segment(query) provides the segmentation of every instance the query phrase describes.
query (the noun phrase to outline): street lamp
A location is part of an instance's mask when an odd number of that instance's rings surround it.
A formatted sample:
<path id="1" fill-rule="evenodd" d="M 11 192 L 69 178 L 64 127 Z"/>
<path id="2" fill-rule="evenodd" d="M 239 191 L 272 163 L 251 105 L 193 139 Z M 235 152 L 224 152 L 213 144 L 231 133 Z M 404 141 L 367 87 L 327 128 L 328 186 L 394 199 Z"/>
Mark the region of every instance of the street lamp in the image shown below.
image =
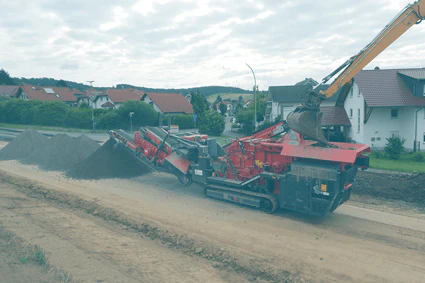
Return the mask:
<path id="1" fill-rule="evenodd" d="M 92 120 L 93 128 L 93 132 L 95 131 L 95 127 L 94 112 L 94 104 L 92 101 Z M 88 81 L 86 82 L 90 83 L 91 89 L 92 95 L 93 93 L 93 88 L 92 83 L 95 81 Z"/>
<path id="2" fill-rule="evenodd" d="M 135 113 L 134 112 L 130 112 L 129 114 L 130 118 L 130 128 L 131 126 L 130 130 L 131 128 L 130 132 L 133 132 L 132 127 L 132 118 Z"/>
<path id="3" fill-rule="evenodd" d="M 257 90 L 256 79 L 254 71 L 247 63 L 246 64 L 250 69 L 252 72 L 254 79 L 254 129 L 256 132 L 257 128 L 257 113 L 256 108 L 257 110 L 256 103 L 256 94 Z"/>

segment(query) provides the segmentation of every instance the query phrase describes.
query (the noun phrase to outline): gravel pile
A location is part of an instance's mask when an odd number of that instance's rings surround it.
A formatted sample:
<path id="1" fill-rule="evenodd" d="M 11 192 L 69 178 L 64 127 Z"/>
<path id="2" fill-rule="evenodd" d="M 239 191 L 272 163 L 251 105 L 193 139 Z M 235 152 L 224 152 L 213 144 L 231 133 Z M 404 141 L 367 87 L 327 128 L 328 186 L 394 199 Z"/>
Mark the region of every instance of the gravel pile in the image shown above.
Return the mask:
<path id="1" fill-rule="evenodd" d="M 65 134 L 58 134 L 49 139 L 31 128 L 22 133 L 0 150 L 0 160 L 17 160 L 23 163 L 28 164 L 38 165 L 41 169 L 46 170 L 65 171 L 72 168 L 96 151 L 100 146 L 97 142 L 83 135 L 75 139 Z"/>
<path id="2" fill-rule="evenodd" d="M 4 147 L 0 151 L 0 160 L 19 160 L 27 157 L 33 153 L 44 149 L 44 145 L 49 141 L 49 139 L 36 131 L 32 129 L 27 129 L 14 139 L 11 141 Z"/>
<path id="3" fill-rule="evenodd" d="M 147 174 L 152 172 L 152 170 L 142 162 L 134 157 L 131 153 L 124 148 L 120 147 L 114 149 L 115 141 L 109 139 L 106 143 L 90 156 L 70 170 L 66 172 L 66 176 L 77 179 L 93 179 L 116 178 L 129 178 Z"/>
<path id="4" fill-rule="evenodd" d="M 83 135 L 75 139 L 65 134 L 58 134 L 53 137 L 42 145 L 39 150 L 35 151 L 27 157 L 21 160 L 22 163 L 35 164 L 44 170 L 63 171 L 69 170 L 96 151 L 100 146 L 97 142 Z"/>
<path id="5" fill-rule="evenodd" d="M 365 171 L 367 172 L 358 172 L 353 186 L 352 193 L 362 195 L 370 195 L 375 197 L 379 197 L 392 200 L 402 200 L 408 202 L 418 203 L 425 207 L 425 174 L 423 173 L 414 176 L 386 173 L 374 173 Z"/>

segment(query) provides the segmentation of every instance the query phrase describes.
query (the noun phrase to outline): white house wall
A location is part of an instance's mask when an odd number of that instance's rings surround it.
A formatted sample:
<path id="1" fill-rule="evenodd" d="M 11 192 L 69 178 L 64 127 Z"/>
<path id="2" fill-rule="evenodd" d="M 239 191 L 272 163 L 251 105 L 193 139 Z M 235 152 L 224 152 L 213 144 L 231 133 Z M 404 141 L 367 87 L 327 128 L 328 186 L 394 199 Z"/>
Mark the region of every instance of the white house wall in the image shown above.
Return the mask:
<path id="1" fill-rule="evenodd" d="M 110 97 L 105 96 L 101 96 L 97 98 L 93 104 L 95 109 L 99 109 L 103 107 L 100 106 L 107 102 L 112 102 L 110 103 L 115 104 L 108 98 Z"/>
<path id="2" fill-rule="evenodd" d="M 270 121 L 272 122 L 277 118 L 275 117 L 281 116 L 283 120 L 286 120 L 288 114 L 296 109 L 296 107 L 300 106 L 301 102 L 289 103 L 284 103 L 272 102 L 272 108 L 270 116 Z M 334 106 L 336 101 L 332 101 L 326 100 L 322 102 L 321 106 Z"/>
<path id="3" fill-rule="evenodd" d="M 413 149 L 415 122 L 415 113 L 418 108 L 408 107 L 398 108 L 398 118 L 391 118 L 391 109 L 397 109 L 395 108 L 375 108 L 372 113 L 365 127 L 364 138 L 363 142 L 372 146 L 372 148 L 383 149 L 387 143 L 386 139 L 393 135 L 397 135 L 406 139 L 404 146 L 409 149 Z M 423 125 L 423 113 L 418 113 L 418 131 L 422 133 L 425 129 Z M 421 140 L 423 142 L 423 135 Z M 422 137 L 419 134 L 418 137 Z"/>
<path id="4" fill-rule="evenodd" d="M 349 133 L 350 138 L 358 143 L 365 143 L 369 140 L 364 139 L 363 130 L 364 132 L 364 127 L 363 123 L 364 119 L 364 106 L 365 104 L 363 96 L 360 91 L 356 83 L 354 83 L 352 88 L 351 88 L 349 93 L 346 98 L 344 105 L 344 107 L 352 125 L 350 131 L 350 135 Z M 358 114 L 360 110 L 360 122 L 359 124 Z M 350 109 L 352 109 L 353 114 L 351 118 L 351 112 Z"/>

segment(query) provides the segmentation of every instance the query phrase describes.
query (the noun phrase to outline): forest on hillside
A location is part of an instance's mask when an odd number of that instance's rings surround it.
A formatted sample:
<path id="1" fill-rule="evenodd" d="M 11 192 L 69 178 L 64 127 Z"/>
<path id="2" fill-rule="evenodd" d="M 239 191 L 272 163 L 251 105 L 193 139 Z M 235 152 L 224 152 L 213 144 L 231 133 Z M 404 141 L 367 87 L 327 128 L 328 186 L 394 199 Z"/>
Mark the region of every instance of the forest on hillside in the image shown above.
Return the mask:
<path id="1" fill-rule="evenodd" d="M 169 89 L 163 88 L 151 88 L 140 86 L 136 86 L 128 84 L 119 84 L 115 87 L 118 89 L 131 88 L 139 89 L 148 92 L 158 92 L 175 93 L 188 94 L 192 92 L 198 92 L 205 97 L 216 94 L 223 93 L 241 94 L 252 93 L 252 91 L 239 88 L 235 87 L 223 86 L 209 86 L 186 88 L 173 88 Z M 57 86 L 61 80 L 56 79 L 52 78 L 22 78 L 14 77 L 13 79 L 16 84 L 27 83 L 27 84 L 43 86 Z M 63 80 L 69 88 L 75 88 L 81 91 L 89 89 L 90 85 L 71 81 Z M 98 89 L 105 89 L 111 87 L 104 87 L 94 86 Z"/>

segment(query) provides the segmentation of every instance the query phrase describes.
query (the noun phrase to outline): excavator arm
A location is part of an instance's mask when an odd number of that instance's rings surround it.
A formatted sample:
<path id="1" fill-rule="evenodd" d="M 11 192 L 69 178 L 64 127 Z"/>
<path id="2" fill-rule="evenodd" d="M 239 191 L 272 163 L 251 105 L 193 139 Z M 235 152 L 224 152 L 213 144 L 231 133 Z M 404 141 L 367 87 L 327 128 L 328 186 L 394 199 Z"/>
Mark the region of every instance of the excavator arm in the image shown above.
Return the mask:
<path id="1" fill-rule="evenodd" d="M 328 142 L 324 136 L 321 127 L 321 118 L 320 105 L 323 100 L 332 96 L 340 89 L 348 84 L 351 84 L 353 77 L 404 33 L 415 24 L 419 24 L 425 17 L 425 0 L 420 0 L 408 5 L 393 18 L 375 38 L 358 53 L 350 58 L 343 64 L 322 80 L 321 84 L 316 87 L 313 91 L 309 93 L 298 108 L 288 115 L 287 120 L 288 126 L 296 132 L 323 143 L 327 144 Z M 339 74 L 326 90 L 320 93 L 316 92 L 317 87 L 324 84 L 337 75 Z"/>

